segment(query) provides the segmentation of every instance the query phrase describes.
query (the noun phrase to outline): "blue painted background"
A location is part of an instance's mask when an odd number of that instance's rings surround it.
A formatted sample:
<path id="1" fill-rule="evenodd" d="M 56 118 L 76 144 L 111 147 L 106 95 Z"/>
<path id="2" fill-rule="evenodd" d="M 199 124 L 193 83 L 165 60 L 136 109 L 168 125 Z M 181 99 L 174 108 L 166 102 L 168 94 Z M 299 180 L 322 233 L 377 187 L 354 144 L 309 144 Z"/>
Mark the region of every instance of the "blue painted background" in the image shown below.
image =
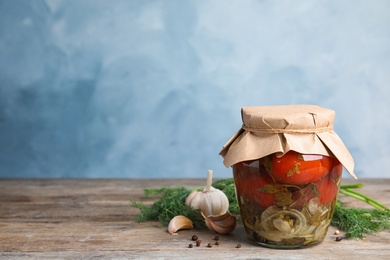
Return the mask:
<path id="1" fill-rule="evenodd" d="M 218 154 L 223 145 L 241 126 L 240 110 L 241 106 L 310 103 L 336 110 L 336 131 L 344 141 L 355 159 L 357 175 L 361 177 L 390 177 L 388 166 L 390 159 L 390 1 L 383 0 L 305 1 L 186 1 L 174 0 L 170 1 L 42 0 L 0 0 L 0 177 L 205 177 L 208 169 L 213 169 L 216 177 L 231 177 L 231 171 L 223 166 L 222 159 Z"/>

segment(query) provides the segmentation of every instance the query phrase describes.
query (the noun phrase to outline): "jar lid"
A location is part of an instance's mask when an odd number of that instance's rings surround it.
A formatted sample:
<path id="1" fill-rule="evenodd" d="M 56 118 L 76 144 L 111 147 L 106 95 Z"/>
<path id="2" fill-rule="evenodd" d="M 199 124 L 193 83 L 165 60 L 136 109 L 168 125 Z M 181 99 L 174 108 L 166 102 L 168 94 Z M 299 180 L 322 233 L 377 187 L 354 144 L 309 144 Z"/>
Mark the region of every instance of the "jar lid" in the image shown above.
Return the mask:
<path id="1" fill-rule="evenodd" d="M 333 130 L 333 124 L 336 113 L 332 110 L 313 105 L 288 105 L 286 106 L 259 106 L 243 107 L 241 110 L 243 124 L 241 128 L 224 146 L 220 153 L 224 160 L 225 167 L 229 167 L 239 162 L 261 158 L 274 153 L 281 156 L 291 150 L 305 154 L 318 154 L 336 157 L 348 172 L 355 178 L 357 178 L 353 171 L 354 167 L 354 161 L 348 150 L 340 138 Z"/>

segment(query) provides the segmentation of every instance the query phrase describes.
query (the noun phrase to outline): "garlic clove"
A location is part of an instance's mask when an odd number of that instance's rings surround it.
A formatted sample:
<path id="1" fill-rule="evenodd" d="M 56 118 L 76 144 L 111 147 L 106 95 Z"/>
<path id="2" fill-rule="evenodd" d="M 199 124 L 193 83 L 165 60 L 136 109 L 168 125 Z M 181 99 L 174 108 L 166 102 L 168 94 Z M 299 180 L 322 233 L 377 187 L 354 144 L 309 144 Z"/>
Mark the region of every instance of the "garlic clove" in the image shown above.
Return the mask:
<path id="1" fill-rule="evenodd" d="M 277 218 L 272 221 L 272 222 L 275 228 L 284 233 L 290 233 L 292 229 L 292 228 L 288 222 L 288 221 L 278 218 Z"/>
<path id="2" fill-rule="evenodd" d="M 187 197 L 185 203 L 188 206 L 194 209 L 200 209 L 200 204 L 203 198 L 203 191 L 197 190 L 193 190 Z"/>
<path id="3" fill-rule="evenodd" d="M 205 218 L 205 223 L 209 230 L 213 231 L 220 234 L 226 234 L 230 233 L 235 229 L 236 225 L 236 217 L 229 212 L 226 212 L 225 214 L 217 216 L 212 215 Z"/>
<path id="4" fill-rule="evenodd" d="M 184 229 L 192 229 L 193 227 L 193 222 L 188 218 L 184 216 L 180 215 L 178 215 L 171 219 L 168 226 L 168 232 L 173 235 L 177 235 L 177 231 Z"/>

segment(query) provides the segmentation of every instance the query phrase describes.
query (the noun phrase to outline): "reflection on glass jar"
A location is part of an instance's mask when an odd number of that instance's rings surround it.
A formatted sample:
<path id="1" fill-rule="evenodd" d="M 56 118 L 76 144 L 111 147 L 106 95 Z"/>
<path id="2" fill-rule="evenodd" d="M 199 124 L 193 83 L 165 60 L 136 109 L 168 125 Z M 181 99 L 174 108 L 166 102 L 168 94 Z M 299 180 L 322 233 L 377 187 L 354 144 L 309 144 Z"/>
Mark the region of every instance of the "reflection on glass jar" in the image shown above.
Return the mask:
<path id="1" fill-rule="evenodd" d="M 261 245 L 274 248 L 301 248 L 322 242 L 326 235 L 333 213 L 342 173 L 342 166 L 336 158 L 320 155 L 301 154 L 290 150 L 283 157 L 278 157 L 274 154 L 255 160 L 240 162 L 232 165 L 237 197 L 244 226 L 247 233 L 250 238 Z"/>

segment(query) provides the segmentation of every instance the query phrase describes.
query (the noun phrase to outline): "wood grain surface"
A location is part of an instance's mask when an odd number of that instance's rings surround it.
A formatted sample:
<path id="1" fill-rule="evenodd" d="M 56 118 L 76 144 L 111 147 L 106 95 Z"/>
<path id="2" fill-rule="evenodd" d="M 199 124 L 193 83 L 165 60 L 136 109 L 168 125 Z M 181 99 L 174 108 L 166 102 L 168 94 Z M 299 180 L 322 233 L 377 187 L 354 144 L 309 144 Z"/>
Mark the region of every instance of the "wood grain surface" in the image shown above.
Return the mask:
<path id="1" fill-rule="evenodd" d="M 190 188 L 204 186 L 204 179 L 57 179 L 0 179 L 0 259 L 200 259 L 204 258 L 221 259 L 365 259 L 390 259 L 390 231 L 384 231 L 376 235 L 371 235 L 362 240 L 344 240 L 336 242 L 334 233 L 335 229 L 331 227 L 324 242 L 310 248 L 295 250 L 281 250 L 264 248 L 254 244 L 247 238 L 243 226 L 239 223 L 235 231 L 229 235 L 220 235 L 220 246 L 206 247 L 208 242 L 213 242 L 214 234 L 207 230 L 182 230 L 176 237 L 168 234 L 165 227 L 156 222 L 136 223 L 135 218 L 139 214 L 139 210 L 130 206 L 130 201 L 139 200 L 148 203 L 154 202 L 143 196 L 143 189 L 154 187 L 169 187 L 184 186 Z M 390 207 L 390 179 L 365 179 L 357 181 L 346 179 L 342 183 L 351 183 L 360 182 L 366 185 L 361 191 Z M 194 233 L 205 242 L 199 247 L 188 248 Z M 340 196 L 342 200 L 348 202 L 351 207 L 370 207 L 353 199 Z M 242 248 L 235 248 L 239 243 Z"/>

